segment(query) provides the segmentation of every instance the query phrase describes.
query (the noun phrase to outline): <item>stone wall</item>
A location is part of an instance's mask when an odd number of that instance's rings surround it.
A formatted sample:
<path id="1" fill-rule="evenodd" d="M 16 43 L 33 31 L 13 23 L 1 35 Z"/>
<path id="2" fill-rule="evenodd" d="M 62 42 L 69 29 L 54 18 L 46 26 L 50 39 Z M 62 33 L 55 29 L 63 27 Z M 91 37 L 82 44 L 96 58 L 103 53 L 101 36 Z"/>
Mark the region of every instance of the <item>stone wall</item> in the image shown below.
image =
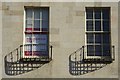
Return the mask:
<path id="1" fill-rule="evenodd" d="M 4 73 L 4 60 L 3 62 L 3 69 L 2 73 L 4 78 L 6 77 L 10 77 L 33 78 L 96 78 L 100 77 L 105 78 L 117 78 L 118 76 L 118 3 L 112 2 L 111 3 L 107 2 L 106 3 L 104 2 L 17 2 L 3 2 L 2 5 L 2 31 L 2 48 L 3 60 L 4 58 L 4 56 L 17 47 L 22 44 L 23 44 L 23 38 L 24 18 L 24 6 L 28 6 L 47 7 L 45 6 L 50 7 L 50 23 L 49 21 L 50 27 L 50 32 L 49 36 L 50 36 L 49 42 L 53 47 L 53 59 L 50 63 L 46 64 L 39 68 L 30 72 L 23 74 L 15 76 L 9 76 Z M 85 7 L 111 7 L 111 44 L 115 46 L 115 61 L 99 70 L 83 75 L 78 76 L 74 76 L 69 73 L 69 55 L 76 50 L 82 46 L 85 45 Z"/>

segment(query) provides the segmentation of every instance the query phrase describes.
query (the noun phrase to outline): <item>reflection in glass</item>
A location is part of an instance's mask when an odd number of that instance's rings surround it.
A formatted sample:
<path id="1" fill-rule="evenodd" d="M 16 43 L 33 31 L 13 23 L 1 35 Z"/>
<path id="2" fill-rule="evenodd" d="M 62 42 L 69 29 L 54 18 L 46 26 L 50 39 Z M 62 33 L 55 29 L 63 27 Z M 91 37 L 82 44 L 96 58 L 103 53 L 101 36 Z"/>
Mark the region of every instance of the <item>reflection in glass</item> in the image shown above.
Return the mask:
<path id="1" fill-rule="evenodd" d="M 25 56 L 31 56 L 32 54 L 32 45 L 25 45 L 25 51 L 24 49 L 25 53 L 24 52 Z"/>
<path id="2" fill-rule="evenodd" d="M 33 37 L 33 43 L 36 44 L 47 44 L 47 35 L 43 34 L 34 34 Z"/>
<path id="3" fill-rule="evenodd" d="M 42 24 L 42 31 L 48 31 L 48 25 L 49 27 L 48 21 L 44 21 L 43 19 Z"/>
<path id="4" fill-rule="evenodd" d="M 26 9 L 26 19 L 32 19 L 32 9 Z"/>
<path id="5" fill-rule="evenodd" d="M 34 20 L 34 29 L 35 31 L 39 31 L 40 29 L 40 20 Z"/>
<path id="6" fill-rule="evenodd" d="M 32 31 L 32 20 L 26 20 L 26 31 Z"/>
<path id="7" fill-rule="evenodd" d="M 47 46 L 45 45 L 33 45 L 33 51 L 46 51 L 47 50 Z"/>
<path id="8" fill-rule="evenodd" d="M 25 43 L 28 44 L 32 44 L 32 34 L 26 34 L 25 37 Z"/>
<path id="9" fill-rule="evenodd" d="M 47 8 L 45 9 L 43 9 L 42 12 L 42 18 L 43 20 L 48 21 L 49 17 L 49 13 Z"/>
<path id="10" fill-rule="evenodd" d="M 40 19 L 40 9 L 34 9 L 34 18 L 36 19 Z"/>

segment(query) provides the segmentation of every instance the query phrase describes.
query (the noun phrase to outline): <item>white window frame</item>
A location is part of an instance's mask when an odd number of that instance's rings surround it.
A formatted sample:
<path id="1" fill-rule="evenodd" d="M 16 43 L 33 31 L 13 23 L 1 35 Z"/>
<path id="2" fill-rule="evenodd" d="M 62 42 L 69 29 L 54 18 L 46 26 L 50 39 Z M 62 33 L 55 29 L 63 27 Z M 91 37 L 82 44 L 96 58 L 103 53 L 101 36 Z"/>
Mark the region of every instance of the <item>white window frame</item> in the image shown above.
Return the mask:
<path id="1" fill-rule="evenodd" d="M 85 49 L 84 56 L 85 54 L 85 59 L 89 59 L 94 58 L 101 59 L 110 57 L 112 56 L 90 56 L 86 55 L 88 54 L 87 51 L 87 44 L 88 46 L 87 39 L 87 33 L 91 33 L 90 32 L 94 35 L 96 35 L 94 34 L 98 32 L 100 34 L 105 34 L 103 33 L 108 32 L 109 33 L 110 41 L 110 49 L 111 53 L 110 54 L 112 53 L 111 48 L 111 24 L 110 26 L 111 20 L 111 16 L 109 19 L 109 31 L 103 31 L 103 25 L 102 27 L 103 22 L 102 24 L 103 19 L 100 19 L 101 23 L 101 31 L 95 31 L 95 21 L 96 21 L 94 17 L 94 13 L 95 13 L 93 10 L 93 31 L 87 31 L 86 27 L 87 29 L 87 23 L 86 25 L 87 20 L 86 15 L 87 11 L 86 13 L 86 8 L 102 8 L 100 9 L 105 8 L 109 8 L 109 12 L 110 10 L 111 12 L 110 7 L 85 7 L 85 47 L 84 51 Z M 101 53 L 102 51 L 102 55 L 103 55 L 103 49 L 102 49 Z M 102 16 L 102 11 L 101 13 L 101 18 Z M 103 42 L 101 45 L 103 46 Z M 111 13 L 108 14 L 111 15 Z M 96 44 L 95 42 L 94 45 Z M 95 37 L 93 38 L 95 39 Z M 102 39 L 101 38 L 101 40 L 102 40 Z M 94 40 L 94 41 L 95 41 L 96 40 Z M 95 55 L 95 52 L 94 53 Z"/>
<path id="2" fill-rule="evenodd" d="M 25 32 L 26 30 L 25 29 L 26 28 L 26 8 L 31 8 L 31 9 L 34 9 L 34 8 L 49 8 L 49 7 L 24 7 L 24 16 L 23 16 L 23 51 L 22 51 L 22 56 L 23 56 L 23 58 L 39 58 L 40 56 L 26 56 L 24 55 L 25 53 L 24 54 L 25 46 L 24 45 L 25 45 Z M 47 36 L 48 36 L 48 43 L 47 43 L 48 47 L 49 47 L 49 21 L 48 21 L 48 35 Z M 40 31 L 35 31 L 35 32 L 43 32 L 42 30 L 42 27 L 40 26 Z M 49 48 L 48 48 L 48 56 L 49 56 Z M 34 23 L 34 22 L 32 27 L 33 29 Z M 40 23 L 41 23 L 41 19 L 39 19 L 40 20 Z M 44 32 L 47 32 L 47 31 L 44 31 Z M 33 51 L 33 48 L 32 51 Z M 49 9 L 48 10 L 49 11 Z M 49 17 L 49 15 L 48 16 Z M 33 45 L 33 43 L 32 44 Z M 48 12 L 49 13 L 49 12 Z M 34 14 L 33 14 L 34 15 Z M 33 22 L 33 21 L 32 21 Z M 41 25 L 41 24 L 40 24 Z M 32 54 L 33 55 L 33 54 Z"/>

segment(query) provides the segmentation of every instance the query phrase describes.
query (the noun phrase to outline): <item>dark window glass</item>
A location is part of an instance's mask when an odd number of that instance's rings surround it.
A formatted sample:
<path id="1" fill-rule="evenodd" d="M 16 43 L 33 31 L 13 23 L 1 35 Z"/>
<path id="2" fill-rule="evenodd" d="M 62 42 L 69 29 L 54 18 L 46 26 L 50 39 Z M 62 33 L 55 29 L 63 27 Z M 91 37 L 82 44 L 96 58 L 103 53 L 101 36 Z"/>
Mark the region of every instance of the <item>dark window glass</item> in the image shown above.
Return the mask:
<path id="1" fill-rule="evenodd" d="M 101 45 L 97 45 L 96 47 L 95 45 L 95 55 L 97 56 L 101 56 L 102 54 L 101 49 Z"/>
<path id="2" fill-rule="evenodd" d="M 104 8 L 103 7 L 102 12 L 103 19 L 109 19 L 110 13 L 109 8 Z"/>
<path id="3" fill-rule="evenodd" d="M 49 27 L 48 21 L 43 20 L 42 23 L 42 31 L 48 31 L 48 25 Z"/>
<path id="4" fill-rule="evenodd" d="M 93 34 L 87 34 L 87 43 L 94 43 L 94 38 Z"/>
<path id="5" fill-rule="evenodd" d="M 110 31 L 110 19 L 109 21 L 110 17 L 110 8 L 95 8 L 89 7 L 91 8 L 86 8 L 86 20 L 87 18 L 86 23 L 86 29 L 88 32 L 86 34 L 87 42 L 86 40 L 87 44 L 87 55 L 90 56 L 110 56 L 110 33 L 106 32 L 109 31 Z"/>
<path id="6" fill-rule="evenodd" d="M 101 21 L 95 21 L 95 31 L 101 31 Z"/>
<path id="7" fill-rule="evenodd" d="M 42 10 L 42 20 L 48 21 L 49 19 L 49 15 L 48 8 L 46 8 Z"/>
<path id="8" fill-rule="evenodd" d="M 101 19 L 101 10 L 99 9 L 97 10 L 95 10 L 95 19 Z"/>
<path id="9" fill-rule="evenodd" d="M 87 45 L 87 52 L 88 54 L 86 55 L 90 56 L 94 56 L 94 46 L 93 45 L 89 45 L 88 47 Z"/>
<path id="10" fill-rule="evenodd" d="M 101 44 L 101 34 L 95 34 L 95 43 L 97 43 Z"/>
<path id="11" fill-rule="evenodd" d="M 103 21 L 103 31 L 109 31 L 109 26 L 110 28 L 109 24 L 109 21 Z"/>
<path id="12" fill-rule="evenodd" d="M 87 31 L 93 31 L 93 21 L 87 21 Z"/>
<path id="13" fill-rule="evenodd" d="M 110 56 L 110 45 L 104 45 L 103 48 L 103 56 Z"/>
<path id="14" fill-rule="evenodd" d="M 103 43 L 105 44 L 109 44 L 110 42 L 109 34 L 105 33 L 107 34 L 103 34 Z"/>
<path id="15" fill-rule="evenodd" d="M 93 9 L 87 9 L 86 12 L 86 18 L 89 19 L 93 19 Z"/>

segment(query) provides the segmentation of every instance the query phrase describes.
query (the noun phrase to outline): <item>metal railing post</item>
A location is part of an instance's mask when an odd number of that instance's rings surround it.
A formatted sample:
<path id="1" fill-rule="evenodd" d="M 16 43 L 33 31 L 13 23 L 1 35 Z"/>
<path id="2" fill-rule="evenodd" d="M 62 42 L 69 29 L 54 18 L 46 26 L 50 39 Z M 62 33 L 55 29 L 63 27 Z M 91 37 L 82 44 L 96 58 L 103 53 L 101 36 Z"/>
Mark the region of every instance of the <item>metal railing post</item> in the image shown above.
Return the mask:
<path id="1" fill-rule="evenodd" d="M 115 48 L 116 47 L 112 46 L 112 52 L 113 60 L 115 60 Z"/>
<path id="2" fill-rule="evenodd" d="M 20 45 L 20 60 L 22 57 L 21 58 L 22 54 L 21 56 L 22 50 L 21 52 L 22 48 L 21 50 L 22 46 L 23 45 Z"/>
<path id="3" fill-rule="evenodd" d="M 18 49 L 17 47 L 17 49 L 17 60 L 18 62 L 19 58 L 18 52 L 19 54 Z"/>
<path id="4" fill-rule="evenodd" d="M 11 62 L 13 62 L 13 58 L 12 51 L 10 54 L 11 58 Z"/>
<path id="5" fill-rule="evenodd" d="M 50 46 L 51 50 L 51 61 L 52 59 L 52 50 L 53 46 Z"/>
<path id="6" fill-rule="evenodd" d="M 84 46 L 82 46 L 83 50 L 83 62 L 84 60 Z"/>

